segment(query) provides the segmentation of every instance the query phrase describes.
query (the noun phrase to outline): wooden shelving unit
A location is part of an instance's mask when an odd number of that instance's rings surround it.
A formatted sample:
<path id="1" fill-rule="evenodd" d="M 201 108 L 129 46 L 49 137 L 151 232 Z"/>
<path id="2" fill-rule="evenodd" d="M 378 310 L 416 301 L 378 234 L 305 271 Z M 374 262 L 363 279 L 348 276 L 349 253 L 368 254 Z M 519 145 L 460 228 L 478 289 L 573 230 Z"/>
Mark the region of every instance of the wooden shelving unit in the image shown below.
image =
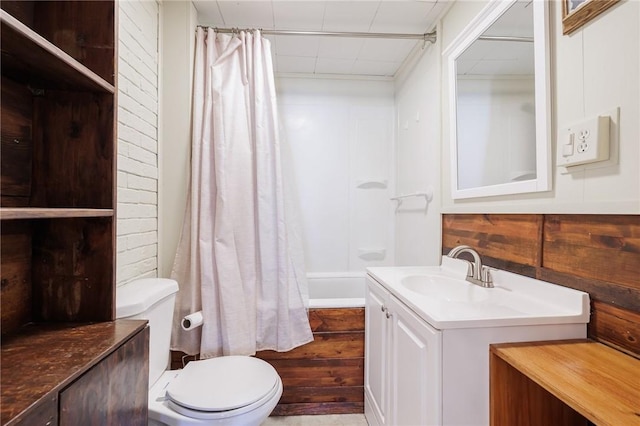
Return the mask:
<path id="1" fill-rule="evenodd" d="M 588 425 L 587 420 L 597 425 L 626 426 L 640 425 L 640 360 L 604 345 L 590 340 L 571 340 L 546 342 L 501 344 L 491 345 L 491 385 L 491 426 L 514 425 L 526 426 L 561 425 Z"/>
<path id="2" fill-rule="evenodd" d="M 116 135 L 116 26 L 117 4 L 112 0 L 86 1 L 4 1 L 0 2 L 1 48 L 1 156 L 0 175 L 1 325 L 2 332 L 0 400 L 1 424 L 93 424 L 98 412 L 108 424 L 147 425 L 146 394 L 148 384 L 148 331 L 141 321 L 115 321 Z M 117 413 L 126 413 L 127 419 L 119 419 Z"/>

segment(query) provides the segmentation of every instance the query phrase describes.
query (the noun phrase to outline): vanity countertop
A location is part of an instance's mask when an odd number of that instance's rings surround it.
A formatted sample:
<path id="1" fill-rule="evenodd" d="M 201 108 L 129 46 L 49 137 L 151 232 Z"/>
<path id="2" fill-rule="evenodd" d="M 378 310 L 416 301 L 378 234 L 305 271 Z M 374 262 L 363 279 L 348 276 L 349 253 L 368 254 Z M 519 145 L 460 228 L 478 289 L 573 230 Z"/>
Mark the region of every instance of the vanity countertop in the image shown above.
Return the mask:
<path id="1" fill-rule="evenodd" d="M 485 288 L 465 281 L 468 263 L 462 260 L 443 257 L 441 266 L 399 267 L 377 267 L 367 268 L 368 275 L 379 283 L 409 307 L 419 316 L 437 329 L 516 326 L 531 325 L 588 323 L 590 314 L 589 295 L 583 292 L 501 270 L 491 269 L 493 280 L 493 288 Z"/>

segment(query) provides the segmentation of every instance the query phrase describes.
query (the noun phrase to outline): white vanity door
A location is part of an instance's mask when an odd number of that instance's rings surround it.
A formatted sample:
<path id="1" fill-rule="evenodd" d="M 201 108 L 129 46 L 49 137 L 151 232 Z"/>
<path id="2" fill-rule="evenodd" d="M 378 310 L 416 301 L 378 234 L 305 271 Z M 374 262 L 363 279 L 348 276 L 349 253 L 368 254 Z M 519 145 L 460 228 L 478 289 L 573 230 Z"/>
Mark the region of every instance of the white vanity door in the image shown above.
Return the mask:
<path id="1" fill-rule="evenodd" d="M 442 425 L 441 373 L 442 341 L 441 332 L 430 326 L 402 304 L 395 297 L 391 296 L 387 305 L 392 316 L 392 324 L 390 352 L 390 378 L 391 392 L 389 413 L 393 414 L 387 423 L 399 426 L 428 425 Z"/>
<path id="2" fill-rule="evenodd" d="M 387 320 L 387 305 L 390 295 L 384 288 L 367 276 L 365 320 L 365 410 L 369 424 L 377 424 L 381 425 L 390 424 L 386 418 L 388 406 L 388 346 L 390 325 L 391 321 Z"/>

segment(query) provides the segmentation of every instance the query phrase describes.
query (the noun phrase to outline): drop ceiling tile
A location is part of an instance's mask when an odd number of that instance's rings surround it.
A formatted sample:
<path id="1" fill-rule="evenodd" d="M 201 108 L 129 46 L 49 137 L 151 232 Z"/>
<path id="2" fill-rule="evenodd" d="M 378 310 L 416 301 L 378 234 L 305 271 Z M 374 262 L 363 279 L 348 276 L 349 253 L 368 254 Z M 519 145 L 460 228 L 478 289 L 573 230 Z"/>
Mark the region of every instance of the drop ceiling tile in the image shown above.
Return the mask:
<path id="1" fill-rule="evenodd" d="M 320 42 L 320 37 L 280 35 L 282 36 L 275 36 L 277 41 L 277 47 L 276 54 L 284 56 L 292 56 L 315 57 L 317 56 Z"/>
<path id="2" fill-rule="evenodd" d="M 354 64 L 351 71 L 353 74 L 379 76 L 394 76 L 401 64 L 401 62 L 380 61 L 370 61 L 357 59 Z"/>
<path id="3" fill-rule="evenodd" d="M 225 24 L 232 27 L 247 28 L 270 29 L 274 29 L 273 12 L 270 1 L 262 1 L 246 0 L 240 1 L 218 0 L 218 4 Z"/>
<path id="4" fill-rule="evenodd" d="M 364 60 L 402 62 L 408 55 L 416 44 L 418 42 L 422 43 L 422 41 L 410 40 L 386 39 L 366 39 L 357 58 Z"/>
<path id="5" fill-rule="evenodd" d="M 380 1 L 327 1 L 326 4 L 322 30 L 327 31 L 339 31 L 368 32 L 370 28 L 377 11 Z"/>
<path id="6" fill-rule="evenodd" d="M 354 63 L 354 59 L 342 59 L 322 58 L 318 57 L 316 62 L 315 73 L 318 74 L 350 74 Z"/>
<path id="7" fill-rule="evenodd" d="M 280 56 L 276 56 L 277 60 L 277 65 L 276 69 L 278 73 L 314 73 L 316 59 L 308 57 L 288 56 Z"/>
<path id="8" fill-rule="evenodd" d="M 325 6 L 325 1 L 279 1 L 273 1 L 274 24 L 276 29 L 285 30 L 295 30 L 320 31 L 322 28 Z"/>
<path id="9" fill-rule="evenodd" d="M 320 57 L 339 59 L 355 59 L 358 55 L 364 43 L 364 39 L 335 37 L 321 37 L 319 46 L 318 55 Z"/>
<path id="10" fill-rule="evenodd" d="M 199 23 L 203 25 L 207 25 L 216 27 L 221 27 L 226 26 L 218 7 L 217 1 L 199 0 L 194 0 L 193 3 L 197 11 L 198 19 Z"/>
<path id="11" fill-rule="evenodd" d="M 438 1 L 434 0 L 432 1 L 382 1 L 371 26 L 371 31 L 376 32 L 409 33 L 425 33 L 429 24 L 429 15 Z"/>

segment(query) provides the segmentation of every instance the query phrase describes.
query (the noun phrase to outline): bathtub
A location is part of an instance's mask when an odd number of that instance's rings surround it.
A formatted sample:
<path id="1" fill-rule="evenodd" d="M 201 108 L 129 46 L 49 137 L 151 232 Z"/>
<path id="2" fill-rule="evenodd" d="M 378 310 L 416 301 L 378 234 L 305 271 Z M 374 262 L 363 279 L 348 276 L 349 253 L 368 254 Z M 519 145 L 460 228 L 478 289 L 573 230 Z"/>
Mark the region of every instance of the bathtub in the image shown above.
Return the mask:
<path id="1" fill-rule="evenodd" d="M 337 272 L 335 273 L 308 273 L 307 276 L 309 291 L 309 308 L 355 308 L 364 307 L 365 301 L 365 291 L 366 285 L 364 272 Z"/>

